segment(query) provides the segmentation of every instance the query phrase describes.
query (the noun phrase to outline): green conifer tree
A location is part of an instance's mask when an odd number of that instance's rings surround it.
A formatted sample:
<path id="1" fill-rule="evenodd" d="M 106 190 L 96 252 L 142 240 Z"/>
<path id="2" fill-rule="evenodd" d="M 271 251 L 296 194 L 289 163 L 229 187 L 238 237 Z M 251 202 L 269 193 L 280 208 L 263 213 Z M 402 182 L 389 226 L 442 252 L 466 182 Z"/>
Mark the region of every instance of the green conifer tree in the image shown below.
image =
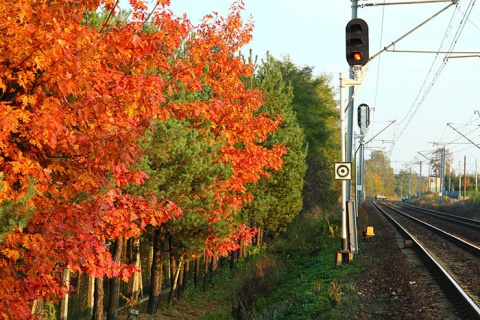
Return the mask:
<path id="1" fill-rule="evenodd" d="M 334 179 L 334 163 L 340 160 L 340 148 L 339 115 L 336 102 L 334 98 L 334 90 L 330 85 L 331 77 L 322 73 L 316 77 L 313 73 L 313 68 L 307 66 L 299 67 L 292 63 L 287 56 L 281 63 L 281 72 L 285 82 L 289 83 L 293 89 L 293 96 L 292 105 L 300 125 L 304 130 L 308 146 L 307 162 L 308 168 L 305 178 L 304 197 L 304 209 L 309 210 L 315 208 L 329 208 L 337 204 L 340 193 L 340 185 Z"/>
<path id="2" fill-rule="evenodd" d="M 243 210 L 252 224 L 258 227 L 265 228 L 265 231 L 274 235 L 285 231 L 287 224 L 302 210 L 302 191 L 304 183 L 304 176 L 307 168 L 305 160 L 306 154 L 305 137 L 302 129 L 299 125 L 295 114 L 292 109 L 293 89 L 285 83 L 281 73 L 280 63 L 268 54 L 265 59 L 260 65 L 250 84 L 266 92 L 264 105 L 260 112 L 266 112 L 272 119 L 279 116 L 283 118 L 281 125 L 263 144 L 264 147 L 271 148 L 275 145 L 281 144 L 286 146 L 288 150 L 287 154 L 283 157 L 284 162 L 282 168 L 278 171 L 271 171 L 269 176 L 262 179 L 256 184 L 250 184 L 249 189 L 255 199 L 246 205 Z"/>

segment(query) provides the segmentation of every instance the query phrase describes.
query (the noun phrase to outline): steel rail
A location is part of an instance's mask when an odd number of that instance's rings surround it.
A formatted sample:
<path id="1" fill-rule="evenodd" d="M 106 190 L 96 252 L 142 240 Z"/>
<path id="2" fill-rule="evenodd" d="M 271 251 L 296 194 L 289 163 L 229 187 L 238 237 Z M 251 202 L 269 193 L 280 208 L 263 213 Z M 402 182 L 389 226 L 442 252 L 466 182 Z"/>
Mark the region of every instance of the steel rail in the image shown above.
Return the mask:
<path id="1" fill-rule="evenodd" d="M 447 287 L 449 291 L 455 295 L 456 300 L 461 307 L 460 312 L 465 313 L 471 319 L 480 319 L 480 308 L 449 273 L 445 270 L 441 264 L 437 262 L 435 258 L 399 223 L 394 218 L 381 208 L 374 201 L 374 205 L 400 233 L 404 239 L 412 242 L 412 247 L 415 252 L 438 281 L 441 286 Z"/>
<path id="2" fill-rule="evenodd" d="M 433 232 L 439 235 L 463 249 L 480 258 L 480 247 L 476 246 L 471 243 L 464 240 L 458 237 L 432 225 L 414 217 L 393 207 L 389 204 L 382 203 L 382 205 L 402 215 L 412 221 Z"/>
<path id="3" fill-rule="evenodd" d="M 400 206 L 416 212 L 422 213 L 447 221 L 466 227 L 476 230 L 480 232 L 480 220 L 471 219 L 438 211 L 429 209 L 422 208 L 407 204 L 401 203 L 396 204 Z"/>

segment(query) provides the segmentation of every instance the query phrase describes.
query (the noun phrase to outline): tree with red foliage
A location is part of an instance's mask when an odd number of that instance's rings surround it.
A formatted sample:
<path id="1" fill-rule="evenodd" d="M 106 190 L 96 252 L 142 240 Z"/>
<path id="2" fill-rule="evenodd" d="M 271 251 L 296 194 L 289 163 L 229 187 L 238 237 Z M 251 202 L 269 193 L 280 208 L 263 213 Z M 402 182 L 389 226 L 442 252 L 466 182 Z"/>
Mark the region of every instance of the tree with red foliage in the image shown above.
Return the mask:
<path id="1" fill-rule="evenodd" d="M 88 0 L 80 5 L 77 1 L 21 0 L 16 2 L 0 1 L 0 117 L 2 124 L 0 131 L 0 169 L 3 174 L 1 200 L 15 203 L 24 198 L 29 186 L 36 191 L 24 208 L 33 207 L 34 211 L 27 223 L 20 207 L 12 225 L 13 231 L 5 235 L 0 246 L 0 317 L 5 318 L 29 318 L 33 301 L 38 298 L 55 299 L 67 292 L 62 282 L 62 269 L 68 266 L 74 271 L 85 271 L 95 276 L 128 277 L 133 269 L 114 262 L 106 244 L 106 240 L 138 236 L 147 224 L 160 225 L 181 212 L 172 203 L 125 195 L 120 188 L 131 182 L 142 182 L 146 175 L 129 169 L 140 155 L 138 141 L 153 118 L 166 118 L 167 112 L 162 103 L 168 86 L 166 80 L 151 71 L 154 67 L 168 72 L 174 51 L 186 35 L 186 28 L 166 11 L 156 15 L 161 32 L 141 33 L 146 11 L 142 2 L 132 1 L 135 19 L 120 28 L 112 27 L 97 29 L 81 23 L 86 10 L 94 10 L 101 5 L 114 12 L 116 3 L 111 1 Z"/>
<path id="2" fill-rule="evenodd" d="M 16 207 L 15 214 L 7 214 L 12 226 L 2 236 L 0 246 L 0 318 L 30 319 L 33 301 L 37 299 L 57 299 L 69 291 L 62 283 L 62 274 L 65 267 L 97 276 L 128 278 L 134 267 L 116 264 L 106 244 L 110 241 L 140 236 L 147 225 L 160 226 L 172 218 L 181 216 L 181 210 L 172 202 L 152 196 L 136 196 L 125 194 L 121 188 L 132 183 L 143 183 L 147 175 L 131 169 L 140 157 L 139 139 L 152 124 L 152 119 L 164 119 L 173 114 L 178 117 L 205 118 L 211 121 L 211 132 L 225 137 L 226 142 L 221 151 L 221 160 L 233 167 L 234 175 L 215 190 L 215 200 L 224 206 L 216 213 L 216 219 L 234 220 L 234 212 L 252 197 L 246 192 L 245 183 L 253 182 L 266 173 L 264 168 L 279 168 L 284 150 L 280 145 L 268 151 L 259 145 L 279 123 L 254 113 L 261 105 L 261 91 L 246 90 L 239 78 L 252 74 L 253 66 L 243 63 L 235 52 L 251 38 L 251 25 L 243 26 L 240 19 L 241 3 L 235 5 L 227 19 L 207 20 L 197 29 L 197 36 L 191 38 L 192 27 L 188 20 L 177 20 L 168 9 L 169 0 L 159 0 L 151 17 L 141 0 L 130 0 L 133 11 L 132 19 L 121 25 L 108 24 L 118 3 L 112 0 L 86 0 L 81 3 L 73 0 L 0 0 L 0 170 L 3 175 L 0 199 L 4 213 L 13 204 L 25 204 Z M 233 225 L 230 236 L 223 239 L 207 238 L 212 250 L 233 250 L 238 237 L 244 237 L 252 232 L 246 227 Z M 193 91 L 211 90 L 211 94 L 206 100 L 185 103 L 167 102 L 166 97 L 174 94 L 181 88 Z M 87 13 L 101 7 L 109 13 L 100 29 L 81 22 Z M 143 31 L 147 20 L 155 27 L 148 32 Z M 187 47 L 186 56 L 177 56 L 178 51 Z M 27 196 L 28 190 L 34 190 L 34 194 Z"/>

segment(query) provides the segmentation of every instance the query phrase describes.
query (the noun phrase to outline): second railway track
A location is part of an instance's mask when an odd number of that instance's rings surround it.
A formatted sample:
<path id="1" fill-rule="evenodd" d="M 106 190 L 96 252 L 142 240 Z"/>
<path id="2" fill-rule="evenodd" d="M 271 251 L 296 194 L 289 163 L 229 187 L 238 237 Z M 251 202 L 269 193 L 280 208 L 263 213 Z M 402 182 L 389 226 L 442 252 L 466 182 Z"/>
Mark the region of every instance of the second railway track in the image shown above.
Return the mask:
<path id="1" fill-rule="evenodd" d="M 480 249 L 478 245 L 480 241 L 480 232 L 472 221 L 466 224 L 450 220 L 443 219 L 407 206 L 402 206 L 389 202 L 376 202 L 376 207 L 393 223 L 403 236 L 406 244 L 411 245 L 443 287 L 452 300 L 464 314 L 467 319 L 480 319 Z"/>

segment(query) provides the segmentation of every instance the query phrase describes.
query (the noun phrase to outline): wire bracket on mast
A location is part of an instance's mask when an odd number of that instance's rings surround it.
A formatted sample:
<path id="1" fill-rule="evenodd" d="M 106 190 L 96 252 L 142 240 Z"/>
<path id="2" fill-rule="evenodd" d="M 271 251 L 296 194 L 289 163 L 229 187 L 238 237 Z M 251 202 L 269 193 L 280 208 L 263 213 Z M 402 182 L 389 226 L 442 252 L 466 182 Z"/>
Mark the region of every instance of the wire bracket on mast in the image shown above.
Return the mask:
<path id="1" fill-rule="evenodd" d="M 356 86 L 361 85 L 362 81 L 354 80 L 356 79 L 345 78 L 341 78 L 341 87 L 344 88 L 352 86 Z"/>
<path id="2" fill-rule="evenodd" d="M 343 88 L 354 86 L 354 91 L 347 104 L 344 111 L 346 112 L 349 108 L 352 103 L 355 96 L 359 87 L 362 83 L 368 71 L 368 64 L 364 66 L 358 65 L 352 67 L 353 79 L 341 76 L 340 81 L 340 87 Z"/>
<path id="3" fill-rule="evenodd" d="M 439 11 L 412 29 L 396 40 L 394 41 L 389 45 L 385 47 L 381 50 L 372 56 L 370 56 L 369 61 L 371 61 L 375 58 L 382 53 L 395 46 L 398 42 L 402 40 L 424 25 L 438 16 L 452 6 L 458 2 L 458 0 L 452 0 L 447 2 L 453 2 L 444 8 Z M 445 2 L 447 1 L 442 1 Z"/>

